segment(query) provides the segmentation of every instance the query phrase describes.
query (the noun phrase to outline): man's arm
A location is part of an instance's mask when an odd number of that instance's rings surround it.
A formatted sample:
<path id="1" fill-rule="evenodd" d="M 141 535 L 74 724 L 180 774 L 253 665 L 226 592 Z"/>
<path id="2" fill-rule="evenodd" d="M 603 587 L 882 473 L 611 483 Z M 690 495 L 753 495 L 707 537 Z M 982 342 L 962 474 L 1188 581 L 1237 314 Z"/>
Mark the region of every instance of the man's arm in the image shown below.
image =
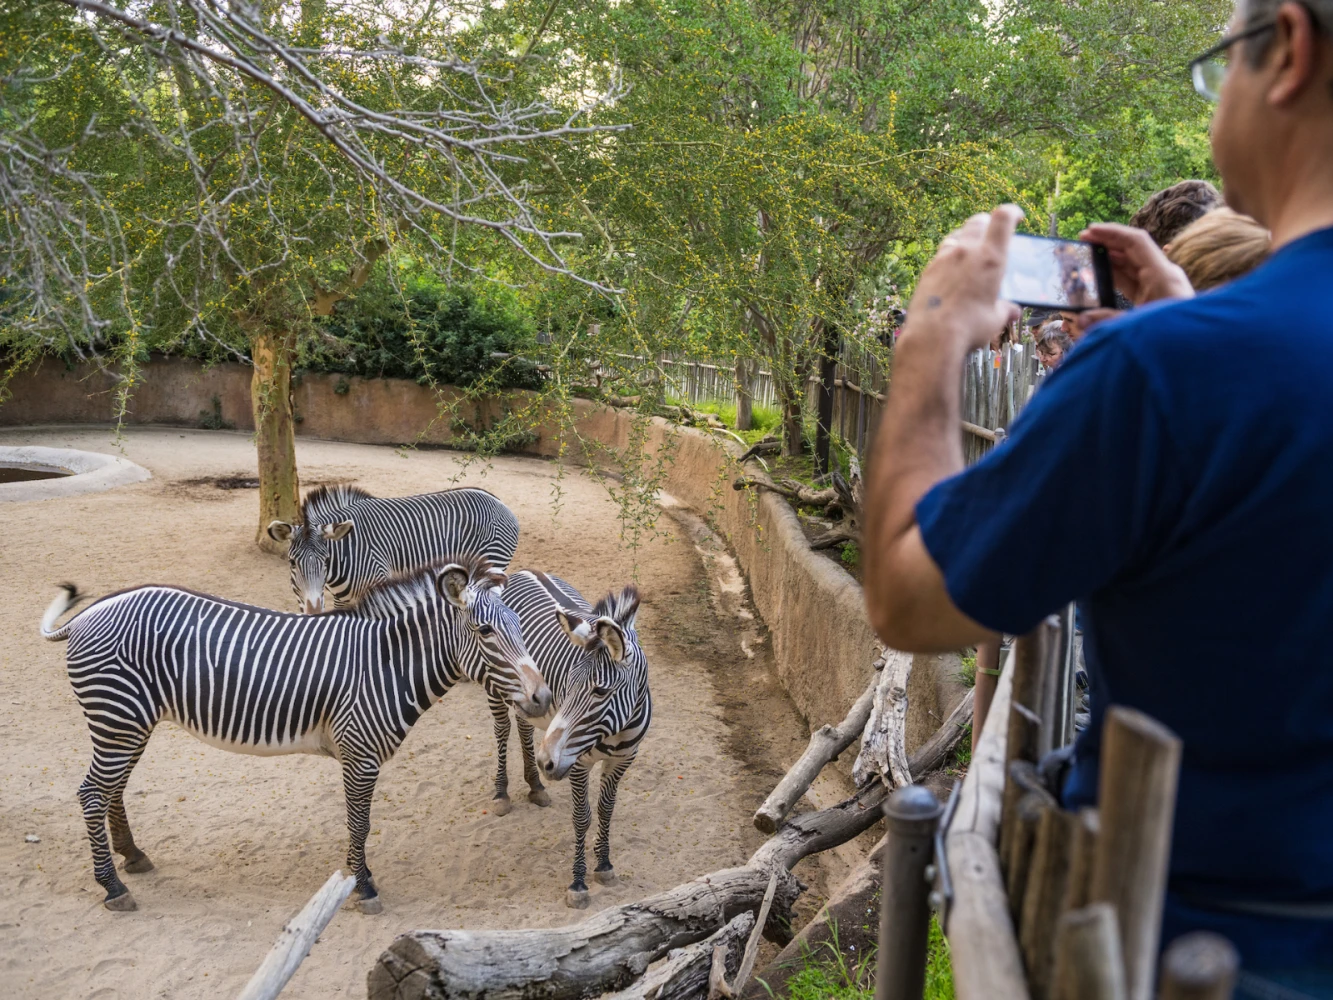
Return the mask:
<path id="1" fill-rule="evenodd" d="M 915 506 L 934 485 L 964 469 L 961 441 L 961 373 L 967 353 L 985 344 L 1015 317 L 1016 307 L 998 300 L 1010 237 L 1022 213 L 1015 206 L 1002 206 L 989 216 L 975 216 L 942 243 L 940 251 L 919 280 L 895 354 L 893 378 L 869 467 L 865 527 L 866 561 L 865 588 L 870 619 L 881 639 L 889 646 L 906 651 L 948 650 L 975 643 L 995 634 L 959 611 L 949 596 L 941 570 L 927 550 L 915 520 Z"/>

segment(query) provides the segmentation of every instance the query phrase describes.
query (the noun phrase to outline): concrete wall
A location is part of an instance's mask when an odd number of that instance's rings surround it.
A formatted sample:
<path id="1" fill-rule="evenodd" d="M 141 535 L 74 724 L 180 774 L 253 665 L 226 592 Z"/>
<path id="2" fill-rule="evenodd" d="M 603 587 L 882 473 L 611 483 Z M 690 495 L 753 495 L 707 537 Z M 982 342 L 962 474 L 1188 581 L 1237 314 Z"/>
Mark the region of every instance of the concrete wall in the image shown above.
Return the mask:
<path id="1" fill-rule="evenodd" d="M 780 680 L 812 726 L 839 721 L 869 682 L 876 641 L 865 612 L 861 586 L 831 560 L 810 550 L 793 510 L 768 492 L 755 499 L 729 486 L 740 470 L 735 461 L 739 445 L 656 419 L 636 426 L 632 414 L 576 400 L 575 417 L 578 435 L 618 453 L 634 445 L 653 455 L 671 456 L 662 488 L 700 513 L 711 514 L 749 579 L 753 601 L 771 633 Z M 376 444 L 449 444 L 451 415 L 440 416 L 441 404 L 428 388 L 404 380 L 345 378 L 335 375 L 304 375 L 294 389 L 298 436 Z M 198 426 L 219 404 L 221 418 L 239 429 L 253 429 L 249 399 L 251 369 L 232 363 L 206 368 L 185 359 L 162 358 L 148 364 L 129 404 L 128 423 Z M 106 422 L 114 419 L 114 379 L 88 365 L 71 369 L 47 359 L 11 382 L 12 398 L 0 406 L 0 426 Z M 960 695 L 933 657 L 929 669 L 913 669 L 908 734 L 909 752 L 932 733 Z M 523 450 L 542 457 L 559 454 L 578 464 L 596 461 L 577 441 L 551 430 Z M 532 396 L 515 393 L 509 405 L 531 405 Z M 469 421 L 490 415 L 468 413 Z"/>

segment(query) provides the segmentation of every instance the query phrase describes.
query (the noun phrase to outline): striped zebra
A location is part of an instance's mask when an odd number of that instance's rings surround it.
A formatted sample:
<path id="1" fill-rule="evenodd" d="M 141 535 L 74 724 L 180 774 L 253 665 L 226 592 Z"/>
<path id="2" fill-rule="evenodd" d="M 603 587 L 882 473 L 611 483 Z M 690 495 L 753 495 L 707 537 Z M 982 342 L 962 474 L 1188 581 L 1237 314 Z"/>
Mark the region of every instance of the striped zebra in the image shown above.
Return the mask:
<path id="1" fill-rule="evenodd" d="M 40 631 L 49 641 L 67 640 L 67 672 L 88 724 L 94 748 L 92 763 L 79 791 L 98 883 L 106 890 L 105 906 L 120 911 L 136 909 L 133 898 L 117 874 L 105 833 L 109 817 L 112 848 L 125 858 L 125 871 L 138 874 L 154 867 L 130 833 L 123 797 L 128 779 L 157 723 L 170 720 L 213 747 L 256 755 L 308 753 L 335 757 L 341 765 L 349 831 L 348 867 L 355 874 L 361 911 L 375 914 L 383 909 L 365 855 L 372 796 L 379 773 L 423 713 L 461 679 L 470 678 L 522 712 L 536 716 L 550 710 L 551 696 L 525 647 L 518 618 L 498 596 L 506 577 L 484 558 L 470 556 L 432 565 L 374 586 L 352 607 L 323 615 L 305 616 L 245 605 L 171 586 L 146 585 L 103 597 L 56 629 L 55 622 L 81 599 L 72 585 L 65 586 L 44 615 Z"/>
<path id="2" fill-rule="evenodd" d="M 572 882 L 566 894 L 567 906 L 584 909 L 590 901 L 586 883 L 585 837 L 592 820 L 587 795 L 591 766 L 602 761 L 594 876 L 603 885 L 615 882 L 610 855 L 610 825 L 618 785 L 633 762 L 650 723 L 652 710 L 646 659 L 633 626 L 640 599 L 633 585 L 607 595 L 593 607 L 569 583 L 541 572 L 522 571 L 511 576 L 503 598 L 519 617 L 524 637 L 553 694 L 553 716 L 545 724 L 545 737 L 534 761 L 531 724 L 519 718 L 525 769 L 557 781 L 568 775 L 572 787 L 575 852 Z M 498 775 L 497 791 L 506 791 Z"/>
<path id="3" fill-rule="evenodd" d="M 460 552 L 476 553 L 503 570 L 512 560 L 520 532 L 517 518 L 503 502 L 485 490 L 467 487 L 408 497 L 378 498 L 353 485 L 343 484 L 313 489 L 302 502 L 302 524 L 273 520 L 266 530 L 275 541 L 287 542 L 292 586 L 300 609 L 312 614 L 324 610 L 324 589 L 331 593 L 335 607 L 343 607 L 359 598 L 366 589 L 393 576 Z"/>

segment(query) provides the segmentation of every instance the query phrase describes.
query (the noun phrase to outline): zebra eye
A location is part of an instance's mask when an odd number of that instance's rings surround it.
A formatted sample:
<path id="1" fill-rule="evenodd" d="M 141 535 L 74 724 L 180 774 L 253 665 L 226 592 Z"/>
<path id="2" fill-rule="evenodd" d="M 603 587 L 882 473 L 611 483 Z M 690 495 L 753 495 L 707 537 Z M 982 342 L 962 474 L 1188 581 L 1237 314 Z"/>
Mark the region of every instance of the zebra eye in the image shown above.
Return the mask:
<path id="1" fill-rule="evenodd" d="M 597 697 L 604 697 L 610 694 L 611 688 L 599 685 L 594 685 L 592 689 L 592 694 Z"/>
<path id="2" fill-rule="evenodd" d="M 489 624 L 484 623 L 478 626 L 478 631 L 481 636 L 489 636 L 494 634 L 494 628 Z"/>

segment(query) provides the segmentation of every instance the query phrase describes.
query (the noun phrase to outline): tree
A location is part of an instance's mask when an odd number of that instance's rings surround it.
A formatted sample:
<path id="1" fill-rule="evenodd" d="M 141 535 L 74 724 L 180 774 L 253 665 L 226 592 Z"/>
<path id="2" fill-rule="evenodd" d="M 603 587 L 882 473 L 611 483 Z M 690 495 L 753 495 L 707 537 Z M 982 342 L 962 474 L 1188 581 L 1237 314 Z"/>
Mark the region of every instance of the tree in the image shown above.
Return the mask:
<path id="1" fill-rule="evenodd" d="M 46 0 L 0 14 L 4 39 L 0 190 L 6 198 L 6 245 L 0 258 L 5 338 L 21 363 L 38 347 L 117 360 L 129 393 L 142 350 L 195 337 L 215 342 L 252 364 L 260 494 L 257 541 L 268 548 L 267 522 L 297 517 L 298 488 L 290 395 L 291 370 L 299 336 L 365 282 L 377 260 L 407 242 L 438 271 L 474 266 L 456 257 L 460 242 L 501 247 L 547 272 L 572 276 L 560 245 L 579 233 L 549 227 L 530 201 L 523 170 L 530 150 L 558 142 L 576 144 L 608 128 L 587 122 L 588 111 L 618 95 L 615 84 L 560 107 L 538 96 L 522 102 L 492 99 L 513 61 L 475 31 L 459 32 L 454 11 L 432 4 L 369 9 L 351 0 L 230 0 Z"/>

